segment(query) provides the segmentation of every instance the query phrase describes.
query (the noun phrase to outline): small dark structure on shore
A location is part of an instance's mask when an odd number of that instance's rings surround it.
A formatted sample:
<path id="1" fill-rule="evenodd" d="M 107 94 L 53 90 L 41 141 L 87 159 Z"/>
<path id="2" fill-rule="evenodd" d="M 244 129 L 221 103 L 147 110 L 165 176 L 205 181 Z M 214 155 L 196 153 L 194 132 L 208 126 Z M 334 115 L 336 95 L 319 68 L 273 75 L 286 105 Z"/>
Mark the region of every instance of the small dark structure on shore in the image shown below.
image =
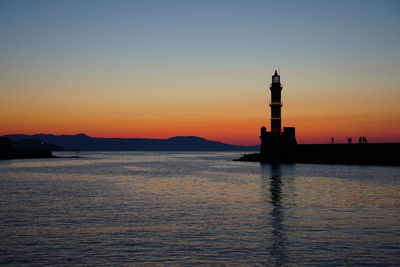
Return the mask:
<path id="1" fill-rule="evenodd" d="M 260 152 L 252 154 L 247 154 L 236 160 L 239 161 L 251 161 L 271 163 L 315 163 L 338 164 L 382 165 L 391 165 L 400 166 L 400 143 L 372 144 L 363 143 L 355 144 L 334 144 L 332 137 L 332 144 L 297 144 L 294 127 L 285 127 L 281 131 L 281 109 L 283 105 L 281 99 L 282 84 L 280 82 L 280 76 L 276 70 L 272 78 L 272 82 L 269 88 L 271 92 L 271 100 L 269 104 L 271 111 L 271 131 L 267 131 L 265 126 L 261 127 L 261 132 L 260 137 L 261 141 Z"/>

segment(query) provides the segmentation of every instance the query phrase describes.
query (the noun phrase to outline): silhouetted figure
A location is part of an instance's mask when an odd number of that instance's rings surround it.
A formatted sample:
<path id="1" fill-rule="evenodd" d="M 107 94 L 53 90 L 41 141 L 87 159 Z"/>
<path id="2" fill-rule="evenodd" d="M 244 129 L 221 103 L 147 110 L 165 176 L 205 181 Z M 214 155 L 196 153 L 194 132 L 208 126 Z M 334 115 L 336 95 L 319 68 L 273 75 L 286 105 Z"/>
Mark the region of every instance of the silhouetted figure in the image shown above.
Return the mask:
<path id="1" fill-rule="evenodd" d="M 365 137 L 363 137 L 363 143 L 367 143 L 367 138 Z"/>
<path id="2" fill-rule="evenodd" d="M 359 136 L 361 137 L 359 137 L 359 142 L 360 144 L 364 142 L 364 137 Z"/>
<path id="3" fill-rule="evenodd" d="M 331 142 L 333 145 L 334 141 L 334 137 L 331 138 Z"/>
<path id="4" fill-rule="evenodd" d="M 352 138 L 348 138 L 348 143 L 351 144 L 352 142 Z"/>

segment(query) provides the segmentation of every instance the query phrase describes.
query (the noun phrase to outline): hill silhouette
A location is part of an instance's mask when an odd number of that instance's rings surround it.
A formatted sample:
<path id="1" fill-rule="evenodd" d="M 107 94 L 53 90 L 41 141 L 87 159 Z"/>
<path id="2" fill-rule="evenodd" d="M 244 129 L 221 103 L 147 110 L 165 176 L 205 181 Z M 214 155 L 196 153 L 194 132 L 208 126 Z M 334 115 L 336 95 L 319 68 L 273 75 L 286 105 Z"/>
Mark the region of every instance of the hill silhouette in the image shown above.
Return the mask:
<path id="1" fill-rule="evenodd" d="M 57 151 L 61 151 L 64 149 L 60 146 L 58 146 L 50 143 L 44 142 L 36 138 L 29 138 L 25 139 L 15 140 L 12 143 L 13 150 L 14 149 L 18 151 L 31 151 L 40 150 Z"/>
<path id="2" fill-rule="evenodd" d="M 4 135 L 14 141 L 31 138 L 42 140 L 43 142 L 50 143 L 68 150 L 99 151 L 256 151 L 260 148 L 257 146 L 245 146 L 233 145 L 215 141 L 208 140 L 200 137 L 192 136 L 178 136 L 165 139 L 133 138 L 97 138 L 91 137 L 85 134 L 69 135 L 34 134 L 36 135 L 11 134 L 13 135 Z"/>
<path id="3" fill-rule="evenodd" d="M 60 147 L 52 144 L 46 143 L 38 139 L 31 138 L 25 139 L 21 139 L 13 141 L 6 137 L 0 137 L 0 160 L 9 159 L 17 159 L 40 158 L 52 158 L 53 156 L 51 150 L 64 150 Z"/>

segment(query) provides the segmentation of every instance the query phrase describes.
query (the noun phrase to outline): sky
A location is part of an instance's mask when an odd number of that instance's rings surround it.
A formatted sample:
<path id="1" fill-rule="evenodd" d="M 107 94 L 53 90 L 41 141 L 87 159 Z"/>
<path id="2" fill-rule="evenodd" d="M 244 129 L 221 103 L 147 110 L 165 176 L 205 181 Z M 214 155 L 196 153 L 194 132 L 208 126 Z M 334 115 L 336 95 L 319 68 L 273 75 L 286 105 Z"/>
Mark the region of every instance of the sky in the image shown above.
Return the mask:
<path id="1" fill-rule="evenodd" d="M 400 142 L 400 1 L 372 1 L 364 0 L 342 1 L 319 0 L 295 1 L 175 0 L 112 1 L 90 0 L 46 1 L 0 0 L 0 134 L 73 134 L 84 133 L 92 137 L 155 138 L 168 138 L 174 136 L 196 136 L 233 144 L 248 145 L 259 145 L 259 128 L 264 125 L 270 130 L 269 87 L 274 70 L 279 69 L 283 86 L 282 125 L 295 127 L 298 143 L 328 143 L 333 136 L 337 142 L 346 142 L 348 137 L 358 140 L 358 136 L 366 136 L 369 142 Z"/>

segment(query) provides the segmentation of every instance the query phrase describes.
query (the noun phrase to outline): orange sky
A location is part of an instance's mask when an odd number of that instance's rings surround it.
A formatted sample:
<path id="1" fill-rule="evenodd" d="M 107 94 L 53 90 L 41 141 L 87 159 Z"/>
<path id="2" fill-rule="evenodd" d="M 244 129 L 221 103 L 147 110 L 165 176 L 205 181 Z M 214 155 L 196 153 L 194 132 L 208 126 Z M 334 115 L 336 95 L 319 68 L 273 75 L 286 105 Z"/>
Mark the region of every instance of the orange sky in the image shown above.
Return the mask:
<path id="1" fill-rule="evenodd" d="M 133 92 L 119 95 L 108 94 L 108 83 L 104 84 L 87 91 L 54 86 L 51 90 L 38 88 L 30 90 L 36 94 L 24 93 L 10 93 L 6 102 L 3 97 L 0 109 L 0 118 L 2 122 L 1 134 L 23 133 L 28 134 L 42 133 L 61 134 L 70 134 L 85 133 L 94 137 L 128 137 L 166 138 L 178 135 L 193 135 L 234 144 L 253 145 L 258 143 L 259 128 L 263 125 L 269 126 L 269 91 L 266 86 L 267 82 L 260 79 L 259 84 L 252 83 L 248 94 L 239 93 L 241 84 L 227 88 L 212 90 L 212 82 L 203 82 L 203 92 L 198 84 L 196 89 L 185 93 L 180 90 L 164 87 L 171 90 L 169 95 L 156 95 L 159 88 L 139 94 Z M 378 93 L 370 92 L 370 96 L 358 98 L 355 93 L 347 92 L 348 98 L 344 99 L 341 95 L 347 93 L 341 88 L 334 90 L 329 88 L 318 92 L 318 88 L 298 88 L 305 85 L 299 82 L 297 87 L 293 82 L 285 86 L 285 76 L 283 76 L 283 126 L 296 126 L 298 143 L 327 143 L 333 135 L 338 142 L 345 142 L 350 135 L 355 140 L 362 135 L 367 136 L 370 142 L 398 142 L 400 134 L 399 108 L 397 106 L 397 91 L 381 99 L 377 99 Z M 230 89 L 232 93 L 225 95 Z"/>

